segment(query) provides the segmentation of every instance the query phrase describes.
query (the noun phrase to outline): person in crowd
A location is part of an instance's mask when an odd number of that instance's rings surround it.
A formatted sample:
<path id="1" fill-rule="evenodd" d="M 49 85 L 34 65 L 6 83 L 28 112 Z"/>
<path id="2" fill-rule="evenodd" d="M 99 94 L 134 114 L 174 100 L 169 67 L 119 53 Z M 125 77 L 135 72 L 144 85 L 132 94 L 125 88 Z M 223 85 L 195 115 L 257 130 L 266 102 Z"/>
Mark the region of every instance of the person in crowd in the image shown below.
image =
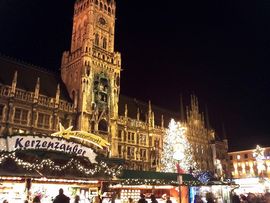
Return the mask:
<path id="1" fill-rule="evenodd" d="M 37 196 L 36 195 L 33 199 L 33 203 L 40 203 L 41 202 L 39 197 Z"/>
<path id="2" fill-rule="evenodd" d="M 128 199 L 128 203 L 133 203 L 133 200 L 130 196 Z"/>
<path id="3" fill-rule="evenodd" d="M 232 196 L 232 203 L 240 203 L 241 202 L 239 197 L 235 192 Z"/>
<path id="4" fill-rule="evenodd" d="M 74 203 L 79 203 L 80 201 L 80 196 L 78 195 L 76 195 L 74 199 Z"/>
<path id="5" fill-rule="evenodd" d="M 117 196 L 115 192 L 113 192 L 112 195 L 111 203 L 115 203 L 116 197 Z"/>
<path id="6" fill-rule="evenodd" d="M 267 191 L 264 195 L 264 198 L 266 203 L 270 203 L 270 193 L 268 192 Z"/>
<path id="7" fill-rule="evenodd" d="M 70 203 L 70 198 L 65 195 L 64 194 L 63 190 L 61 187 L 59 190 L 59 195 L 57 195 L 53 202 L 54 203 Z"/>
<path id="8" fill-rule="evenodd" d="M 24 203 L 28 203 L 28 200 L 25 200 Z"/>
<path id="9" fill-rule="evenodd" d="M 258 200 L 257 199 L 256 195 L 252 193 L 248 193 L 247 198 L 247 202 L 250 203 L 254 203 Z"/>
<path id="10" fill-rule="evenodd" d="M 206 199 L 207 203 L 214 203 L 215 201 L 214 202 L 214 197 L 213 193 L 209 192 L 206 194 Z"/>
<path id="11" fill-rule="evenodd" d="M 195 203 L 203 203 L 203 200 L 202 200 L 200 195 L 195 195 L 195 199 L 194 197 L 195 201 Z"/>
<path id="12" fill-rule="evenodd" d="M 171 199 L 170 201 L 170 196 L 168 194 L 166 197 L 166 203 L 172 203 Z"/>
<path id="13" fill-rule="evenodd" d="M 150 197 L 151 201 L 151 203 L 158 203 L 158 200 L 157 202 L 156 198 L 154 194 L 153 193 Z"/>
<path id="14" fill-rule="evenodd" d="M 4 203 L 8 203 L 8 200 L 5 199 L 3 202 Z"/>
<path id="15" fill-rule="evenodd" d="M 93 200 L 93 203 L 101 203 L 102 201 L 99 195 L 97 196 L 95 196 Z"/>
<path id="16" fill-rule="evenodd" d="M 240 194 L 240 198 L 242 199 L 240 199 L 242 203 L 247 203 L 248 201 L 247 202 L 247 198 L 244 194 Z"/>
<path id="17" fill-rule="evenodd" d="M 146 201 L 145 196 L 144 194 L 140 194 L 140 198 L 138 202 L 139 203 L 147 203 L 147 199 Z"/>

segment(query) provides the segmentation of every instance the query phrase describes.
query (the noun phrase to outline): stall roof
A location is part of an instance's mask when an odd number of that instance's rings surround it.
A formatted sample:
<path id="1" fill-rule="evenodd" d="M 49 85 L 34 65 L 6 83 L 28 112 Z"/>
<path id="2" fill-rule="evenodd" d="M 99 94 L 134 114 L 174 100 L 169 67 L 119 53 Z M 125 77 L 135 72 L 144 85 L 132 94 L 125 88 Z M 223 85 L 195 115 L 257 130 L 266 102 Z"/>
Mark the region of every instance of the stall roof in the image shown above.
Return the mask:
<path id="1" fill-rule="evenodd" d="M 177 182 L 179 180 L 177 179 L 179 175 L 178 173 L 167 173 L 163 172 L 147 171 L 143 171 L 127 170 L 123 170 L 123 172 L 121 176 L 119 177 L 122 179 L 140 179 L 144 180 L 151 179 L 160 180 Z M 181 174 L 184 183 L 193 182 L 198 182 L 199 184 L 199 181 L 191 175 L 189 174 Z"/>
<path id="2" fill-rule="evenodd" d="M 25 177 L 33 177 L 37 178 L 42 177 L 48 178 L 67 179 L 94 179 L 105 180 L 112 179 L 116 174 L 121 172 L 121 166 L 115 164 L 115 160 L 109 163 L 102 159 L 102 156 L 98 161 L 98 163 L 92 163 L 84 157 L 80 157 L 72 155 L 65 154 L 60 152 L 49 152 L 34 150 L 27 150 L 29 151 L 7 152 L 0 152 L 0 176 Z"/>

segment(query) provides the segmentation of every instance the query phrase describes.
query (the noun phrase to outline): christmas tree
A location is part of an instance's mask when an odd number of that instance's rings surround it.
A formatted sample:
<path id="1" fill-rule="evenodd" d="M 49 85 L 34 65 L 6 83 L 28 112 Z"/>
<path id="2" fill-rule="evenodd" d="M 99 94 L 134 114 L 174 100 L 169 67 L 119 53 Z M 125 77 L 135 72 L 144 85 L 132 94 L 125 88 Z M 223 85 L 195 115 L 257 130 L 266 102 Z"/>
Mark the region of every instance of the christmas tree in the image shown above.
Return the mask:
<path id="1" fill-rule="evenodd" d="M 186 137 L 186 129 L 180 122 L 176 122 L 172 119 L 170 122 L 168 130 L 167 130 L 163 140 L 163 152 L 161 160 L 162 167 L 162 171 L 165 172 L 172 172 L 189 173 L 190 169 L 194 169 L 196 168 L 196 164 L 193 159 L 192 150 L 192 149 Z"/>

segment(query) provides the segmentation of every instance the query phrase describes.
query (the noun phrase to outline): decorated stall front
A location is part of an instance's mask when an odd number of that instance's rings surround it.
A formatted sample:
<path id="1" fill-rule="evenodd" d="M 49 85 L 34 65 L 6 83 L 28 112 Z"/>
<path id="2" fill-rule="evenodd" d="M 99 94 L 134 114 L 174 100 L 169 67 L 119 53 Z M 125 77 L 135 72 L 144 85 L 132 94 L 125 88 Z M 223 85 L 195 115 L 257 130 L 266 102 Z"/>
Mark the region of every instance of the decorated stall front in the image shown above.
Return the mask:
<path id="1" fill-rule="evenodd" d="M 173 203 L 179 202 L 180 197 L 182 203 L 189 202 L 189 187 L 192 186 L 200 185 L 201 183 L 191 175 L 187 174 L 167 173 L 163 172 L 143 171 L 123 170 L 123 172 L 119 178 L 121 181 L 117 184 L 111 185 L 110 188 L 114 191 L 116 198 L 116 202 L 127 202 L 130 197 L 135 203 L 140 199 L 140 194 L 144 194 L 149 203 L 151 202 L 150 197 L 153 193 L 159 202 L 165 202 L 167 196 L 169 196 Z"/>
<path id="2" fill-rule="evenodd" d="M 17 135 L 7 136 L 4 138 L 0 138 L 0 202 L 6 199 L 13 203 L 22 202 L 27 199 L 31 201 L 36 196 L 40 196 L 42 203 L 52 202 L 52 199 L 57 195 L 60 188 L 64 188 L 64 193 L 73 200 L 75 195 L 79 195 L 82 203 L 86 202 L 90 202 L 93 197 L 100 195 L 100 190 L 105 182 L 113 179 L 121 173 L 121 163 L 117 162 L 119 160 L 108 159 L 101 153 L 97 153 L 97 148 L 106 150 L 108 143 L 98 136 L 85 132 L 66 130 L 62 128 L 60 132 L 48 136 L 44 135 Z"/>
<path id="3" fill-rule="evenodd" d="M 207 202 L 211 199 L 216 202 L 224 202 L 229 203 L 231 202 L 232 192 L 233 191 L 239 186 L 233 182 L 230 181 L 232 180 L 219 180 L 216 178 L 214 176 L 211 172 L 207 171 L 206 172 L 202 172 L 196 176 L 201 183 L 199 186 L 194 186 L 190 187 L 190 202 L 193 203 L 197 202 L 199 199 L 206 203 Z"/>

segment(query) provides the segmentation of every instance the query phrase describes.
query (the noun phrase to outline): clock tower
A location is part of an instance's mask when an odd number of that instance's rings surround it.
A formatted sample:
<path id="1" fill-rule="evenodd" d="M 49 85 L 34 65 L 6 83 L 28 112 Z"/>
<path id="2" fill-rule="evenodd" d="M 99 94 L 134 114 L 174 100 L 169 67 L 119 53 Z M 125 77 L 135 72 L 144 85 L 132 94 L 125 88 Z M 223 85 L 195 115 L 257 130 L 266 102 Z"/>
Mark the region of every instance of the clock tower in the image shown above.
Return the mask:
<path id="1" fill-rule="evenodd" d="M 97 134 L 110 141 L 115 135 L 117 127 L 116 123 L 118 116 L 118 106 L 120 86 L 121 57 L 120 53 L 114 51 L 115 21 L 115 14 L 116 4 L 114 0 L 76 0 L 74 8 L 74 13 L 72 38 L 70 51 L 64 52 L 62 57 L 61 76 L 68 90 L 69 94 L 77 108 L 77 120 L 75 128 L 92 133 Z"/>

